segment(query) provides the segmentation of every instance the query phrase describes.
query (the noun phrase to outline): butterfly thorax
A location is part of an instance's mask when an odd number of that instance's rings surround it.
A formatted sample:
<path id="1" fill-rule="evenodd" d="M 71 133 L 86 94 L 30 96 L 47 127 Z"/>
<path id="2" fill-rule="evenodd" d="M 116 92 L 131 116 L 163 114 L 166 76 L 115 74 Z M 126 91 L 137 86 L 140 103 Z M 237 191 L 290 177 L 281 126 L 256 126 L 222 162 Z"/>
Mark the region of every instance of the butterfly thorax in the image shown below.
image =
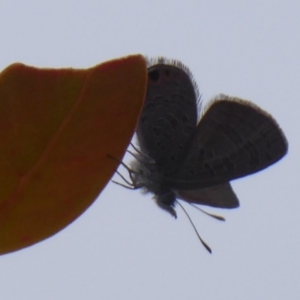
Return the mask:
<path id="1" fill-rule="evenodd" d="M 131 165 L 132 173 L 133 184 L 135 188 L 139 188 L 143 189 L 147 193 L 153 193 L 157 204 L 163 209 L 168 211 L 172 215 L 176 218 L 176 213 L 173 207 L 175 206 L 176 197 L 174 193 L 166 184 L 162 175 L 162 173 L 153 159 L 142 154 L 136 155 L 136 160 L 133 161 Z"/>

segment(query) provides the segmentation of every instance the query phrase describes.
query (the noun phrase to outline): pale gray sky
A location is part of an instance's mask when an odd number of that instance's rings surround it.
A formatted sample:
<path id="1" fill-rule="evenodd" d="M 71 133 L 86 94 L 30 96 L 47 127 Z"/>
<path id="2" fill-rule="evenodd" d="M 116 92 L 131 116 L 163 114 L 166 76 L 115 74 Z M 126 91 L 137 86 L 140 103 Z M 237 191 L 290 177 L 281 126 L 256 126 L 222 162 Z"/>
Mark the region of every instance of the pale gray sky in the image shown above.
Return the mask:
<path id="1" fill-rule="evenodd" d="M 53 237 L 29 248 L 0 257 L 0 298 L 5 300 L 126 299 L 165 299 L 226 299 L 299 299 L 300 289 L 300 223 L 299 219 L 300 203 L 299 196 L 300 160 L 299 121 L 300 103 L 299 95 L 300 75 L 300 2 L 295 0 L 229 1 L 174 0 L 130 1 L 75 1 L 60 0 L 44 1 L 0 0 L 0 70 L 17 61 L 40 67 L 89 67 L 106 60 L 137 53 L 153 56 L 161 55 L 180 60 L 190 68 L 194 75 L 205 103 L 216 94 L 223 93 L 251 100 L 274 116 L 283 129 L 289 141 L 289 154 L 282 161 L 261 173 L 233 182 L 233 187 L 241 202 L 241 208 L 232 211 L 207 209 L 226 217 L 226 223 L 218 222 L 187 206 L 187 208 L 201 235 L 214 251 L 210 256 L 201 245 L 186 218 L 179 209 L 176 221 L 168 214 L 157 208 L 150 195 L 143 195 L 138 191 L 130 191 L 110 183 L 91 207 L 75 222 Z"/>

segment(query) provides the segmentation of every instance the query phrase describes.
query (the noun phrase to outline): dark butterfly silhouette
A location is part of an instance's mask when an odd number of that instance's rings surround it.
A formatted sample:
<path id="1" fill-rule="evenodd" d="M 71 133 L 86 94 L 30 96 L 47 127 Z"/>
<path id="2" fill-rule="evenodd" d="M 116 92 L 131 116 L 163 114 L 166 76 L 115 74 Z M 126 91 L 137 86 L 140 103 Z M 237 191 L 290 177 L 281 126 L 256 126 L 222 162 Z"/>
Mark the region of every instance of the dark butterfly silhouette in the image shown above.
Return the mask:
<path id="1" fill-rule="evenodd" d="M 199 204 L 222 208 L 234 208 L 239 206 L 239 202 L 229 183 L 231 180 L 249 175 L 264 169 L 278 161 L 287 153 L 288 144 L 283 132 L 273 117 L 251 102 L 236 98 L 220 95 L 212 101 L 199 117 L 201 103 L 197 87 L 190 72 L 184 65 L 177 61 L 169 61 L 161 58 L 148 68 L 148 84 L 145 102 L 136 131 L 139 148 L 134 155 L 136 159 L 128 170 L 132 181 L 129 186 L 134 189 L 142 188 L 147 191 L 153 193 L 158 205 L 176 217 L 175 207 L 176 197 L 193 204 Z"/>

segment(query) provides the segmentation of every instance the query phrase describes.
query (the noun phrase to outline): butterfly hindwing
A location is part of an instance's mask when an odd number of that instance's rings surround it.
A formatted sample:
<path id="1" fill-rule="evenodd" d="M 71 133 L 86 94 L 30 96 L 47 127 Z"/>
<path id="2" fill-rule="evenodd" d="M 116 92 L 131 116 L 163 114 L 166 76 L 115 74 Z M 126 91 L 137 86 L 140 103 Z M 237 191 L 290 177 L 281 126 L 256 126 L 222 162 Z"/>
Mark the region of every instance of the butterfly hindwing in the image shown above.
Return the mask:
<path id="1" fill-rule="evenodd" d="M 190 203 L 205 205 L 221 208 L 235 208 L 239 206 L 239 202 L 237 197 L 234 192 L 229 182 L 224 184 L 220 184 L 204 188 L 189 190 L 179 190 L 175 191 L 176 197 Z"/>
<path id="2" fill-rule="evenodd" d="M 217 100 L 213 101 L 201 119 L 194 134 L 190 148 L 178 171 L 173 178 L 169 178 L 168 184 L 173 188 L 186 190 L 203 188 L 222 183 L 257 172 L 273 164 L 283 157 L 287 151 L 287 141 L 282 131 L 274 119 L 268 114 L 248 101 L 221 95 Z"/>

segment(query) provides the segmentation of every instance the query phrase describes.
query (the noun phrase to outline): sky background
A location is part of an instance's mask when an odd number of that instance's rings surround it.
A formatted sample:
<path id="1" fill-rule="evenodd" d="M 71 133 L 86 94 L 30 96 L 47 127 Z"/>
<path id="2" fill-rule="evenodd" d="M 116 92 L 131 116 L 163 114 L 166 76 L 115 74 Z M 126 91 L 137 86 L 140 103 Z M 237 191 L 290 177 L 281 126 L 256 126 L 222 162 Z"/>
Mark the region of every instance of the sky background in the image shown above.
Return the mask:
<path id="1" fill-rule="evenodd" d="M 300 289 L 300 201 L 299 197 L 300 165 L 300 117 L 300 33 L 300 2 L 287 0 L 235 1 L 171 0 L 133 1 L 84 1 L 74 0 L 30 1 L 0 0 L 0 71 L 15 61 L 40 67 L 63 67 L 86 68 L 107 60 L 137 53 L 153 57 L 160 55 L 180 60 L 190 68 L 199 86 L 204 104 L 217 94 L 222 93 L 250 100 L 272 114 L 284 131 L 289 142 L 289 153 L 283 160 L 264 171 L 233 182 L 233 187 L 240 200 L 241 207 L 233 211 L 213 209 L 206 210 L 225 216 L 226 222 L 219 222 L 189 207 L 187 209 L 202 237 L 213 249 L 212 256 L 203 248 L 183 212 L 177 208 L 178 219 L 174 220 L 171 216 L 157 207 L 151 196 L 128 190 L 110 183 L 90 208 L 72 224 L 51 238 L 26 249 L 0 257 L 0 298 L 4 300 L 121 299 L 173 299 L 244 299 L 299 299 Z"/>

